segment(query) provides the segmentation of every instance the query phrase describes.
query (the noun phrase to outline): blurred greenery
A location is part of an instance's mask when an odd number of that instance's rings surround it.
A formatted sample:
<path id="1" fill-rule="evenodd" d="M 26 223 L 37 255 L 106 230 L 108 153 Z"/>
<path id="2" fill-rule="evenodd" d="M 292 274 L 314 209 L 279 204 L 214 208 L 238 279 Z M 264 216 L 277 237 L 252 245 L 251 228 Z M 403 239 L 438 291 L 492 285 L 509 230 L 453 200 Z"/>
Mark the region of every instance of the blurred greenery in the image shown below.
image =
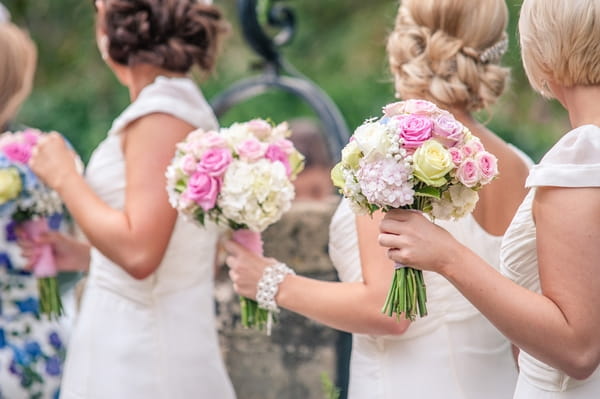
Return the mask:
<path id="1" fill-rule="evenodd" d="M 97 143 L 104 137 L 112 121 L 128 103 L 128 94 L 102 62 L 95 45 L 93 8 L 90 0 L 4 0 L 17 23 L 27 28 L 38 45 L 39 59 L 35 89 L 19 115 L 20 122 L 47 130 L 56 130 L 65 134 L 86 161 Z M 295 10 L 297 15 L 297 33 L 292 43 L 282 50 L 286 59 L 305 75 L 315 81 L 338 105 L 351 130 L 366 118 L 379 114 L 382 105 L 394 100 L 392 80 L 387 67 L 385 40 L 393 25 L 398 1 L 329 0 L 325 2 L 318 0 L 290 1 L 284 1 Z M 511 47 L 504 61 L 514 69 L 511 87 L 491 113 L 482 113 L 479 118 L 507 140 L 517 145 L 537 160 L 569 125 L 564 111 L 557 103 L 544 101 L 530 89 L 520 63 L 516 25 L 521 0 L 507 0 L 511 14 L 510 37 Z M 216 0 L 232 24 L 232 32 L 225 44 L 216 72 L 200 84 L 209 100 L 238 79 L 259 73 L 255 66 L 259 60 L 244 42 L 240 34 L 234 0 Z M 236 120 L 244 120 L 256 117 L 269 117 L 275 121 L 311 114 L 311 110 L 299 100 L 286 93 L 273 92 L 236 106 L 222 118 L 222 124 L 227 125 Z"/>

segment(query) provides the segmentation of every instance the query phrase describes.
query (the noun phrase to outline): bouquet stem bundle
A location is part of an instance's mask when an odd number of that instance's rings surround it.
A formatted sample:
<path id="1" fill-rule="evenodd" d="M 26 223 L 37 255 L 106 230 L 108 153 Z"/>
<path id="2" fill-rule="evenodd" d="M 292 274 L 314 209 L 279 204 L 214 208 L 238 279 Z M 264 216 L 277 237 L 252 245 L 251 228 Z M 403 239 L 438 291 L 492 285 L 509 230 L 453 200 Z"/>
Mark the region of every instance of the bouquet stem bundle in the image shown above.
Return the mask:
<path id="1" fill-rule="evenodd" d="M 245 297 L 240 296 L 240 300 L 241 322 L 243 327 L 248 328 L 256 328 L 261 330 L 269 323 L 269 319 L 271 316 L 269 311 L 260 307 L 256 301 Z M 252 252 L 258 255 L 263 255 L 263 242 L 261 238 L 260 233 L 252 231 L 248 229 L 243 229 L 239 230 L 235 230 L 232 235 L 232 239 Z"/>
<path id="2" fill-rule="evenodd" d="M 427 299 L 426 290 L 422 271 L 401 265 L 397 263 L 391 286 L 381 312 L 391 317 L 395 312 L 398 319 L 403 312 L 407 319 L 414 321 L 417 314 L 422 317 L 427 315 L 426 303 Z"/>
<path id="3" fill-rule="evenodd" d="M 38 281 L 38 286 L 40 309 L 41 314 L 45 315 L 50 319 L 59 317 L 63 315 L 63 308 L 57 278 L 57 268 L 52 251 L 52 248 L 48 245 L 44 245 L 40 247 L 40 255 L 33 267 L 33 272 Z M 24 221 L 22 225 L 26 233 L 31 239 L 36 240 L 44 233 L 49 230 L 46 217 Z"/>

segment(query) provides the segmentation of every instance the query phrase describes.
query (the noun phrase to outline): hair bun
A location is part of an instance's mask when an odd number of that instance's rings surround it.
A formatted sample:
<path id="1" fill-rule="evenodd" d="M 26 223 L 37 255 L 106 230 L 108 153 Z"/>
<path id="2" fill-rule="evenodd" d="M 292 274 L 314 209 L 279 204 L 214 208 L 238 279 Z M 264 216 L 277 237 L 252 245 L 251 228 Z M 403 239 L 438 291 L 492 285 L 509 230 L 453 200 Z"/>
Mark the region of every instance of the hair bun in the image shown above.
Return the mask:
<path id="1" fill-rule="evenodd" d="M 388 39 L 387 47 L 390 67 L 395 79 L 396 92 L 403 98 L 423 98 L 434 102 L 443 107 L 448 108 L 459 106 L 471 111 L 484 108 L 494 103 L 503 91 L 509 74 L 508 70 L 493 62 L 482 62 L 480 58 L 481 48 L 487 48 L 505 35 L 504 30 L 506 19 L 493 6 L 497 6 L 500 10 L 506 7 L 503 0 L 487 0 L 481 4 L 458 4 L 450 0 L 404 0 L 398 12 L 395 27 Z M 475 20 L 471 16 L 484 11 L 490 15 L 476 23 L 466 22 Z"/>
<path id="2" fill-rule="evenodd" d="M 118 63 L 125 65 L 132 65 L 144 63 L 154 65 L 175 72 L 188 72 L 195 63 L 205 71 L 213 68 L 222 34 L 227 31 L 227 24 L 223 21 L 220 11 L 215 7 L 192 0 L 111 0 L 107 4 L 105 28 L 109 41 L 108 51 L 111 58 Z"/>

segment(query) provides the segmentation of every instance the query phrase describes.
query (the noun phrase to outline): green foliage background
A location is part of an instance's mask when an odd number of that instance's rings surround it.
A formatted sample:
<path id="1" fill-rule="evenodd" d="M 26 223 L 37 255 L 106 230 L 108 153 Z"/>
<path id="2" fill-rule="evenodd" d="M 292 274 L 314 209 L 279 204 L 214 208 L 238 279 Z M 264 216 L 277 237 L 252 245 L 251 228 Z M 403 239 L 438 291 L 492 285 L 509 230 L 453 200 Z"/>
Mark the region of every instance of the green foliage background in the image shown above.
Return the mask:
<path id="1" fill-rule="evenodd" d="M 66 135 L 86 161 L 95 146 L 104 136 L 112 121 L 128 103 L 128 93 L 116 80 L 99 56 L 94 39 L 94 11 L 90 0 L 5 0 L 5 5 L 12 11 L 14 20 L 29 30 L 39 49 L 39 58 L 35 89 L 19 115 L 20 122 L 46 130 L 57 130 Z M 392 79 L 388 71 L 385 50 L 385 39 L 393 25 L 398 2 L 394 0 L 306 0 L 300 1 L 288 0 L 287 4 L 297 12 L 297 34 L 293 42 L 282 50 L 285 58 L 324 89 L 339 107 L 351 130 L 367 118 L 379 114 L 382 105 L 394 100 Z M 507 140 L 517 145 L 537 160 L 561 134 L 569 129 L 565 112 L 557 103 L 544 101 L 530 89 L 520 63 L 516 25 L 521 0 L 507 0 L 511 15 L 509 31 L 511 46 L 504 62 L 514 70 L 511 87 L 491 113 L 482 113 L 479 118 Z M 237 80 L 259 72 L 253 67 L 259 60 L 245 44 L 240 34 L 234 0 L 215 0 L 231 22 L 232 32 L 225 44 L 216 73 L 200 84 L 209 100 Z M 310 109 L 300 101 L 285 93 L 272 92 L 237 106 L 222 118 L 222 125 L 255 117 L 268 117 L 276 121 L 312 114 Z"/>

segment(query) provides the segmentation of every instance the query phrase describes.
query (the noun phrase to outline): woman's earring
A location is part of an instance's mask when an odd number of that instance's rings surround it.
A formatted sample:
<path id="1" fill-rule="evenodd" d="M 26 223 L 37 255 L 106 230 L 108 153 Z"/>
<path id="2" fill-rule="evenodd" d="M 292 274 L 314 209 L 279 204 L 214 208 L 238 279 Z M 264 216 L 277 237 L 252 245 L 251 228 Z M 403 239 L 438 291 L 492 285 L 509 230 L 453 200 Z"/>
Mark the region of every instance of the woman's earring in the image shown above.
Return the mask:
<path id="1" fill-rule="evenodd" d="M 107 35 L 102 35 L 99 41 L 101 57 L 105 62 L 109 57 L 108 53 L 109 41 Z"/>

